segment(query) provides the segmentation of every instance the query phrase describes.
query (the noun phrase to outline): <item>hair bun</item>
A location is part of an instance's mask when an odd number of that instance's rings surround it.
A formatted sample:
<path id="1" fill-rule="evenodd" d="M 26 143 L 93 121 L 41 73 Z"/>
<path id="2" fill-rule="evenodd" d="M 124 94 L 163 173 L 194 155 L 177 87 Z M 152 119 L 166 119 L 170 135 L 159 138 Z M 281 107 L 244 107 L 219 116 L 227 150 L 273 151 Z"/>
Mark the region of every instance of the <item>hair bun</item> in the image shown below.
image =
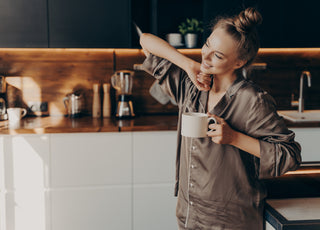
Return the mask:
<path id="1" fill-rule="evenodd" d="M 234 24 L 237 30 L 240 32 L 244 33 L 248 33 L 252 31 L 252 29 L 256 28 L 257 25 L 261 24 L 262 20 L 262 17 L 260 13 L 254 8 L 247 8 L 234 18 Z"/>

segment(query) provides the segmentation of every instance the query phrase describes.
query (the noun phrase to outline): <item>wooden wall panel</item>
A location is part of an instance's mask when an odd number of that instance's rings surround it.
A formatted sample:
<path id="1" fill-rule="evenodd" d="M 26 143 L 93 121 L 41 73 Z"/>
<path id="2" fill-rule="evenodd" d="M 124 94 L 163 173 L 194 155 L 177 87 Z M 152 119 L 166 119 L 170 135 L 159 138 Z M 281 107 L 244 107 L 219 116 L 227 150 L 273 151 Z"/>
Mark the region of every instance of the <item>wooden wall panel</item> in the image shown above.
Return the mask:
<path id="1" fill-rule="evenodd" d="M 6 76 L 7 84 L 7 102 L 9 107 L 20 106 L 27 107 L 28 103 L 42 101 L 48 102 L 48 112 L 42 113 L 35 113 L 35 115 L 66 115 L 66 109 L 64 108 L 63 99 L 67 94 L 77 90 L 83 90 L 86 100 L 86 112 L 91 114 L 92 86 L 93 83 L 100 83 L 109 82 L 114 67 L 113 65 L 114 49 L 94 49 L 90 50 L 86 49 L 0 49 L 0 73 Z"/>
<path id="2" fill-rule="evenodd" d="M 134 108 L 137 114 L 175 114 L 179 111 L 177 107 L 171 103 L 164 105 L 161 104 L 155 99 L 150 95 L 149 90 L 155 80 L 152 76 L 147 73 L 143 71 L 135 71 L 134 79 L 133 92 L 133 98 Z M 115 70 L 121 70 L 125 69 L 134 70 L 134 64 L 142 64 L 145 59 L 145 55 L 141 49 L 115 49 Z M 189 57 L 200 62 L 201 61 L 200 50 L 181 49 L 180 51 Z"/>
<path id="3" fill-rule="evenodd" d="M 134 109 L 136 114 L 159 114 L 163 113 L 168 114 L 173 114 L 177 113 L 177 107 L 171 104 L 163 105 L 158 102 L 150 95 L 149 90 L 154 81 L 153 77 L 147 73 L 143 71 L 135 71 L 134 78 L 133 91 L 133 101 Z M 144 52 L 140 49 L 116 49 L 115 52 L 115 67 L 116 71 L 126 69 L 133 70 L 135 64 L 142 64 L 145 58 Z"/>
<path id="4" fill-rule="evenodd" d="M 86 96 L 86 108 L 89 115 L 91 113 L 92 97 L 92 84 L 97 82 L 102 83 L 110 83 L 110 79 L 114 71 L 126 69 L 133 70 L 134 64 L 142 64 L 145 58 L 144 54 L 141 49 L 0 49 L 0 74 L 5 75 L 8 83 L 7 96 L 9 106 L 26 106 L 31 101 L 48 101 L 50 110 L 46 113 L 38 113 L 34 115 L 65 115 L 66 111 L 62 102 L 66 94 L 78 89 L 83 89 Z M 255 69 L 250 71 L 249 77 L 267 91 L 275 98 L 279 109 L 291 109 L 291 93 L 298 99 L 300 74 L 302 70 L 310 70 L 312 77 L 312 88 L 305 88 L 305 99 L 306 109 L 320 109 L 320 49 L 260 49 L 255 63 L 267 63 L 266 69 Z M 137 115 L 150 114 L 177 114 L 177 107 L 170 103 L 163 105 L 150 96 L 149 90 L 154 81 L 153 77 L 142 71 L 137 70 L 134 77 L 133 94 L 134 109 Z M 181 52 L 200 62 L 201 58 L 201 49 L 180 49 Z M 112 89 L 113 112 L 115 108 L 115 93 Z"/>

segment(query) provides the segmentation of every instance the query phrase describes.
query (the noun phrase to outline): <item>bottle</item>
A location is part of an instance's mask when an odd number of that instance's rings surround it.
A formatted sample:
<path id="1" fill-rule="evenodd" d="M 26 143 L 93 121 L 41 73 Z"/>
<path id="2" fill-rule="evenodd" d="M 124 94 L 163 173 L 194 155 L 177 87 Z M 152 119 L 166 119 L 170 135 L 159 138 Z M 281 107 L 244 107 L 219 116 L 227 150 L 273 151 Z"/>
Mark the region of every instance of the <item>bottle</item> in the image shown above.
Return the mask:
<path id="1" fill-rule="evenodd" d="M 110 117 L 111 115 L 111 106 L 110 89 L 110 84 L 106 83 L 104 84 L 103 85 L 104 96 L 103 99 L 103 117 Z"/>
<path id="2" fill-rule="evenodd" d="M 92 117 L 96 118 L 101 117 L 101 107 L 100 90 L 100 84 L 96 84 L 98 83 L 94 84 L 93 85 L 93 95 L 92 112 Z"/>

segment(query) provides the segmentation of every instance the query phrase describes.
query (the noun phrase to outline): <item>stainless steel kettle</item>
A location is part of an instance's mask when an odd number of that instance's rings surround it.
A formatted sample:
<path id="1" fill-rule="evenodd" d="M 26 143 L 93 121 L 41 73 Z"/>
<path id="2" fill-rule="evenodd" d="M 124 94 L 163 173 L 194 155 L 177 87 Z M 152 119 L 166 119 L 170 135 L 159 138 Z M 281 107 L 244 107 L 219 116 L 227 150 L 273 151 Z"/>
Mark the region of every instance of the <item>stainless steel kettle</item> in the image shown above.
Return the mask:
<path id="1" fill-rule="evenodd" d="M 73 118 L 82 116 L 83 115 L 84 105 L 84 99 L 83 94 L 75 92 L 66 95 L 63 100 L 65 107 L 66 108 L 68 112 L 68 116 Z"/>

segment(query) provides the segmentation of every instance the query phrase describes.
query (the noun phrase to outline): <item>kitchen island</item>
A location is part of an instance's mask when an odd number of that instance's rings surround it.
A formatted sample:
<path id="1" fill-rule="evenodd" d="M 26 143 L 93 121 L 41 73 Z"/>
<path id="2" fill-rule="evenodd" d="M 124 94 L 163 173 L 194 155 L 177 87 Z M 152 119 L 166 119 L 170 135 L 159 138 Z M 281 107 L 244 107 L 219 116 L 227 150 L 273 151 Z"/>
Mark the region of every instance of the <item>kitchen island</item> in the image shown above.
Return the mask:
<path id="1" fill-rule="evenodd" d="M 310 197 L 308 198 L 300 198 L 278 199 L 270 199 L 266 201 L 265 217 L 266 221 L 266 230 L 316 230 L 320 229 L 320 197 Z"/>
<path id="2" fill-rule="evenodd" d="M 112 118 L 97 119 L 90 117 L 85 117 L 72 119 L 64 116 L 32 117 L 23 118 L 17 126 L 10 126 L 7 121 L 0 121 L 0 224 L 0 230 L 40 229 L 51 230 L 84 230 L 88 229 L 147 230 L 152 226 L 152 230 L 176 229 L 175 211 L 176 199 L 173 195 L 174 185 L 177 126 L 177 115 L 152 115 L 148 116 L 138 116 L 133 119 L 119 120 Z M 295 178 L 320 176 L 320 169 L 303 167 L 294 172 L 289 172 L 283 176 L 266 181 L 269 190 L 270 198 L 284 198 L 286 193 L 291 198 L 294 194 L 289 194 L 287 189 L 299 190 L 308 184 L 307 191 L 313 189 L 316 194 L 319 181 L 301 180 L 303 184 L 296 185 Z M 292 124 L 292 128 L 305 130 L 307 127 Z M 314 123 L 309 125 L 310 130 L 314 125 L 319 125 Z M 283 181 L 288 179 L 290 183 Z"/>
<path id="3" fill-rule="evenodd" d="M 147 117 L 137 117 L 131 120 L 99 119 L 88 117 L 73 119 L 66 117 L 29 117 L 22 119 L 19 125 L 10 126 L 7 121 L 0 122 L 1 129 L 0 143 L 0 230 L 44 229 L 42 230 L 82 230 L 93 229 L 128 230 L 132 229 L 147 230 L 151 225 L 153 230 L 176 229 L 174 187 L 177 116 L 149 116 Z"/>

